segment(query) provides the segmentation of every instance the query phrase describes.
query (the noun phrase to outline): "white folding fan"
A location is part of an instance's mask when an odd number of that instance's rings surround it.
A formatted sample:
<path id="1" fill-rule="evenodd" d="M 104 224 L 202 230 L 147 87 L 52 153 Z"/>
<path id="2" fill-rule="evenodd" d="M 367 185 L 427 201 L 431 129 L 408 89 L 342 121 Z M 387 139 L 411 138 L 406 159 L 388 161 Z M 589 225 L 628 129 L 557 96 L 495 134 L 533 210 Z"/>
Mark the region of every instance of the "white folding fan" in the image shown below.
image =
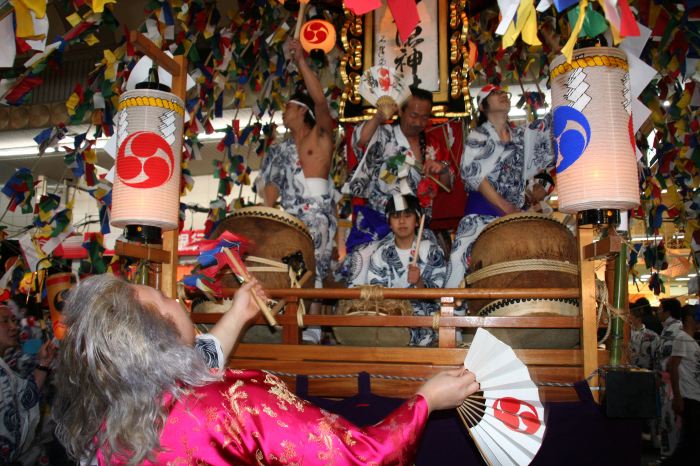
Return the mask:
<path id="1" fill-rule="evenodd" d="M 520 361 L 511 348 L 483 329 L 479 327 L 464 362 L 465 367 L 474 373 L 480 385 L 480 392 L 468 398 L 458 409 L 458 413 L 488 465 L 528 465 L 537 453 L 542 443 L 545 430 L 544 410 L 539 395 L 538 388 L 533 382 L 526 366 Z"/>
<path id="2" fill-rule="evenodd" d="M 361 76 L 359 90 L 360 95 L 368 101 L 374 107 L 394 103 L 399 106 L 409 98 L 411 94 L 409 81 L 405 78 L 403 74 L 390 67 L 376 65 L 366 70 Z"/>

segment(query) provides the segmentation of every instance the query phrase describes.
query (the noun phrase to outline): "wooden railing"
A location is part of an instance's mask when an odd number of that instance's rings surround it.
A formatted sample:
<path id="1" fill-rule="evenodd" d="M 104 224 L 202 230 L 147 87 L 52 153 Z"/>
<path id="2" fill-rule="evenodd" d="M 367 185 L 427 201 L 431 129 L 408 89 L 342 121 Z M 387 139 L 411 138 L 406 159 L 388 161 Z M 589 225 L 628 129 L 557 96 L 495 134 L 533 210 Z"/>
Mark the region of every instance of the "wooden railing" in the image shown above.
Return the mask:
<path id="1" fill-rule="evenodd" d="M 239 344 L 230 362 L 230 367 L 266 369 L 286 374 L 329 375 L 353 374 L 365 370 L 375 376 L 372 382 L 373 393 L 403 397 L 410 396 L 422 382 L 407 378 L 425 378 L 441 370 L 462 365 L 467 349 L 457 347 L 454 329 L 479 327 L 492 328 L 509 328 L 582 329 L 581 342 L 596 341 L 595 335 L 586 335 L 586 331 L 597 331 L 596 327 L 582 324 L 591 317 L 584 314 L 592 312 L 595 324 L 595 308 L 581 303 L 582 317 L 498 317 L 454 316 L 453 299 L 580 298 L 582 294 L 579 289 L 470 289 L 383 289 L 383 297 L 389 299 L 441 299 L 440 318 L 417 316 L 377 316 L 303 315 L 303 325 L 308 326 L 435 327 L 439 337 L 439 348 L 404 347 L 400 348 L 309 345 L 301 344 L 297 313 L 299 299 L 359 299 L 360 289 L 266 289 L 268 297 L 286 300 L 284 315 L 277 316 L 278 323 L 282 326 L 282 344 Z M 583 379 L 599 366 L 607 362 L 607 352 L 598 350 L 597 345 L 582 345 L 581 349 L 523 349 L 515 351 L 527 366 L 536 383 L 569 384 Z M 356 393 L 356 380 L 352 378 L 329 378 L 311 378 L 309 385 L 309 394 L 321 396 L 348 396 Z M 540 391 L 546 400 L 574 400 L 576 394 L 570 386 L 541 386 Z M 220 318 L 220 314 L 192 313 L 194 323 L 214 323 Z M 296 380 L 291 375 L 282 375 L 293 387 Z M 256 323 L 265 324 L 261 316 Z M 235 290 L 226 290 L 231 295 Z"/>

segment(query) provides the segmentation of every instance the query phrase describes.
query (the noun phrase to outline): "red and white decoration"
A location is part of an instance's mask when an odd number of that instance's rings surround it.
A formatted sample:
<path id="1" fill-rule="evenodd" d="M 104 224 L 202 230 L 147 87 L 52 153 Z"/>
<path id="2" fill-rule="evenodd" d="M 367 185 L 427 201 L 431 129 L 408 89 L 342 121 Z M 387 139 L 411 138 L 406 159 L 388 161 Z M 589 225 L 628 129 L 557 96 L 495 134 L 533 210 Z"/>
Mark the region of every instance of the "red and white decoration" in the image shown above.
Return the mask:
<path id="1" fill-rule="evenodd" d="M 510 347 L 482 328 L 479 327 L 464 362 L 465 367 L 474 373 L 480 385 L 480 391 L 470 397 L 458 408 L 458 412 L 484 459 L 490 465 L 528 465 L 540 449 L 546 428 L 544 411 L 537 386 L 533 383 L 527 368 L 518 358 Z"/>
<path id="2" fill-rule="evenodd" d="M 329 53 L 335 47 L 336 37 L 336 32 L 332 24 L 326 20 L 314 19 L 307 22 L 302 26 L 299 39 L 304 50 L 309 53 L 315 50 L 321 50 L 325 53 Z"/>
<path id="3" fill-rule="evenodd" d="M 360 80 L 359 91 L 360 95 L 369 102 L 372 106 L 376 106 L 393 103 L 400 107 L 411 95 L 410 83 L 403 74 L 399 72 L 393 67 L 382 66 L 376 65 L 366 70 L 362 75 Z"/>
<path id="4" fill-rule="evenodd" d="M 180 183 L 180 167 L 184 106 L 181 99 L 171 93 L 148 89 L 136 89 L 122 94 L 120 100 L 117 133 L 117 152 L 111 215 L 111 225 L 119 227 L 130 225 L 150 225 L 169 231 L 178 227 L 178 218 Z"/>

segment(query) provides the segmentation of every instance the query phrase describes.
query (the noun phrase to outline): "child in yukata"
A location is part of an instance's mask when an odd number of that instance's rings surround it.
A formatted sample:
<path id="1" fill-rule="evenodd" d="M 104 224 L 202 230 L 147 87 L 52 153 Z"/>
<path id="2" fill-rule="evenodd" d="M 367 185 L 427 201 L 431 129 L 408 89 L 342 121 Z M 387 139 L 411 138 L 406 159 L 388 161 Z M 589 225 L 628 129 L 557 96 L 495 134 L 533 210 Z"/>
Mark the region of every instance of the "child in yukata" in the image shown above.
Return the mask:
<path id="1" fill-rule="evenodd" d="M 370 257 L 367 278 L 368 284 L 396 288 L 442 288 L 445 279 L 446 263 L 444 252 L 428 231 L 424 229 L 421 240 L 417 239 L 417 229 L 420 222 L 421 210 L 418 199 L 414 196 L 397 194 L 390 198 L 386 207 L 387 220 L 392 232 L 377 242 L 377 247 Z M 431 329 L 420 328 L 411 330 L 411 345 L 429 346 L 437 342 L 437 334 Z M 428 316 L 439 311 L 439 303 L 427 301 L 412 301 L 413 315 Z M 417 249 L 417 262 L 413 264 Z"/>

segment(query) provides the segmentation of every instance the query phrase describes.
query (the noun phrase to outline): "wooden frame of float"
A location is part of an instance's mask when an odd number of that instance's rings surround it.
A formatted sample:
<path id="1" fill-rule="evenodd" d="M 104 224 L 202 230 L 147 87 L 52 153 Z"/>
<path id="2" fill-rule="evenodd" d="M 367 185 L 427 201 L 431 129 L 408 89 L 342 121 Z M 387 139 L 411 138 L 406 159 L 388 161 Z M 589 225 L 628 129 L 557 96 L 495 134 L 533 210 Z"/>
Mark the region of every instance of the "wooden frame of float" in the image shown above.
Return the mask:
<path id="1" fill-rule="evenodd" d="M 304 324 L 325 326 L 430 327 L 437 323 L 439 336 L 439 348 L 329 346 L 300 344 L 301 329 L 298 324 L 296 315 L 298 299 L 356 299 L 360 297 L 360 289 L 266 289 L 269 297 L 286 299 L 285 314 L 276 317 L 283 329 L 282 344 L 239 344 L 229 362 L 229 367 L 243 369 L 254 368 L 294 374 L 314 375 L 318 374 L 331 375 L 354 374 L 364 370 L 374 375 L 426 378 L 443 369 L 459 367 L 463 362 L 467 349 L 456 347 L 454 328 L 476 327 L 495 328 L 581 328 L 580 349 L 524 349 L 515 351 L 528 367 L 535 382 L 573 383 L 594 374 L 599 366 L 608 364 L 609 351 L 598 349 L 597 338 L 594 259 L 616 251 L 606 250 L 601 242 L 597 248 L 589 247 L 593 242 L 593 228 L 579 227 L 580 288 L 558 289 L 552 288 L 530 289 L 383 289 L 383 297 L 397 299 L 441 298 L 440 318 L 435 321 L 433 317 L 411 316 L 369 316 L 303 315 Z M 453 302 L 455 298 L 468 299 L 525 298 L 580 298 L 580 317 L 495 317 L 453 316 Z M 313 396 L 346 397 L 357 393 L 357 382 L 354 377 L 341 378 L 310 378 L 309 394 Z M 371 382 L 374 394 L 398 397 L 410 397 L 422 382 L 377 377 Z M 544 401 L 571 401 L 579 399 L 572 387 L 556 387 L 547 386 L 539 388 Z M 218 320 L 222 314 L 192 313 L 194 323 L 211 324 Z M 296 381 L 292 376 L 281 376 L 293 389 Z M 597 373 L 588 382 L 593 387 L 598 385 Z M 257 323 L 265 324 L 260 316 Z"/>

